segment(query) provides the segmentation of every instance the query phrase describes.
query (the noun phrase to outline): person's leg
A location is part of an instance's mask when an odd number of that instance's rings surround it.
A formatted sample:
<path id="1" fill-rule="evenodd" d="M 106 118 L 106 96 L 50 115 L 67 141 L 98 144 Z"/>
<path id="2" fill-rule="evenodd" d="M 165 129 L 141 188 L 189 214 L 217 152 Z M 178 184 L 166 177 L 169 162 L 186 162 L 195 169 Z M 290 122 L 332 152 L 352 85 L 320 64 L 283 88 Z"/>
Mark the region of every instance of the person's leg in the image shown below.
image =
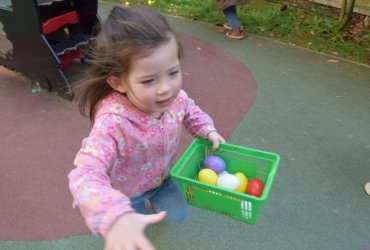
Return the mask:
<path id="1" fill-rule="evenodd" d="M 131 200 L 132 207 L 134 208 L 136 212 L 142 214 L 146 214 L 146 209 L 145 202 L 146 198 L 145 193 L 144 195 L 133 198 Z"/>
<path id="2" fill-rule="evenodd" d="M 234 5 L 223 10 L 223 12 L 232 30 L 236 30 L 240 29 L 241 26 L 238 19 L 236 11 L 236 6 Z"/>
<path id="3" fill-rule="evenodd" d="M 230 30 L 226 32 L 226 36 L 236 39 L 243 39 L 244 37 L 243 33 L 243 29 L 239 22 L 236 11 L 236 6 L 230 6 L 223 11 L 228 21 L 228 23 L 230 26 Z M 224 25 L 225 28 L 227 28 L 227 25 Z"/>
<path id="4" fill-rule="evenodd" d="M 153 207 L 156 212 L 165 211 L 167 212 L 166 219 L 167 221 L 175 223 L 179 222 L 186 218 L 188 214 L 189 207 L 184 198 L 182 194 L 181 190 L 179 186 L 176 182 L 169 178 L 169 179 L 164 182 L 153 194 L 149 199 Z"/>

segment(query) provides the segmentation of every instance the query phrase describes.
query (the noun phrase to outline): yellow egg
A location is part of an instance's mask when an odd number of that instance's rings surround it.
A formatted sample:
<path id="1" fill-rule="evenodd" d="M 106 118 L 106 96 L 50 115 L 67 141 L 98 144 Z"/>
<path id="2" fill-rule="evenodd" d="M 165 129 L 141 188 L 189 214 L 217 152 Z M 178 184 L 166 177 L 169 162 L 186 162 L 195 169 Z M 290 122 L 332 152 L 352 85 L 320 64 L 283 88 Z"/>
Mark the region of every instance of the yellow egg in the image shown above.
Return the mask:
<path id="1" fill-rule="evenodd" d="M 248 184 L 248 180 L 246 176 L 242 173 L 240 172 L 238 172 L 234 174 L 239 180 L 240 182 L 239 186 L 234 190 L 238 192 L 244 193 L 246 192 L 247 184 Z"/>
<path id="2" fill-rule="evenodd" d="M 217 180 L 218 178 L 216 172 L 210 169 L 206 168 L 204 169 L 202 169 L 198 174 L 198 180 L 205 183 L 213 185 L 215 185 L 217 184 Z"/>

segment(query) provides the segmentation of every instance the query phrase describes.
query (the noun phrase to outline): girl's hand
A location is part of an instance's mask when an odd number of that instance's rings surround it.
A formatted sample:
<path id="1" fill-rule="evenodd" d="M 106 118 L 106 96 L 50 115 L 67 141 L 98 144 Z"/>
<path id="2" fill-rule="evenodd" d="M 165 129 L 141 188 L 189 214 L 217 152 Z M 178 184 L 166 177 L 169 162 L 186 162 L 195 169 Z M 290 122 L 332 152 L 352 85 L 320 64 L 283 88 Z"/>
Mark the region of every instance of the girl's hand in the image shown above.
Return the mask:
<path id="1" fill-rule="evenodd" d="M 146 215 L 135 213 L 129 213 L 124 215 L 117 220 L 110 230 L 106 236 L 105 241 L 105 250 L 134 250 L 138 249 L 145 250 L 153 250 L 155 249 L 151 242 L 147 239 L 144 233 L 146 225 L 157 223 L 163 220 L 167 212 L 161 212 L 156 214 Z"/>
<path id="2" fill-rule="evenodd" d="M 218 149 L 220 141 L 221 142 L 225 142 L 225 139 L 216 131 L 210 131 L 212 132 L 208 133 L 207 140 L 211 142 L 212 144 L 212 149 L 214 152 L 217 148 Z"/>

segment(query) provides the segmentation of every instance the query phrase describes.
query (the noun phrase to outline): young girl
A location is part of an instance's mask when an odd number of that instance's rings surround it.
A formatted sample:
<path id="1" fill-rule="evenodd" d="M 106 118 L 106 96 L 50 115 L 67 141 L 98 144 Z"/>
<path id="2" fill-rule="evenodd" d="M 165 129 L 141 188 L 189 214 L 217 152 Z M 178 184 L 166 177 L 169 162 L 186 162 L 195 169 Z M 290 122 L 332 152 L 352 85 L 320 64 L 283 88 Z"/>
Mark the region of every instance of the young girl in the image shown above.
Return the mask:
<path id="1" fill-rule="evenodd" d="M 175 162 L 174 155 L 179 143 L 182 124 L 194 136 L 207 138 L 216 150 L 224 140 L 217 132 L 210 117 L 195 104 L 182 89 L 182 75 L 180 61 L 182 52 L 180 44 L 165 19 L 154 9 L 139 7 L 124 8 L 114 7 L 99 31 L 93 52 L 89 77 L 80 86 L 79 106 L 82 113 L 88 114 L 93 124 L 90 135 L 84 139 L 75 160 L 75 168 L 69 173 L 70 189 L 74 199 L 74 206 L 78 206 L 89 228 L 96 234 L 105 239 L 105 249 L 154 249 L 144 234 L 144 230 L 147 225 L 161 221 L 164 217 L 171 222 L 179 222 L 186 217 L 188 208 L 178 186 L 170 177 L 170 170 Z M 149 209 L 155 214 L 146 215 Z"/>

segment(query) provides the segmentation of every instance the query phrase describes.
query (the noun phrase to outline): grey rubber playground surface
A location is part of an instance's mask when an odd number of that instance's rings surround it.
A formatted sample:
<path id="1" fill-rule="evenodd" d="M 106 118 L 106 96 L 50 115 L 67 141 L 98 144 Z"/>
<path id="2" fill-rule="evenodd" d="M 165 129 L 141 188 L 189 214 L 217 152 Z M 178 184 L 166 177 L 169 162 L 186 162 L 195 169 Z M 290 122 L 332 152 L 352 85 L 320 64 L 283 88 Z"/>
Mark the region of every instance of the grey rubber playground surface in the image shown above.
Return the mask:
<path id="1" fill-rule="evenodd" d="M 147 235 L 158 249 L 345 249 L 370 249 L 370 197 L 363 190 L 363 185 L 370 180 L 370 70 L 368 66 L 356 64 L 279 42 L 248 34 L 243 41 L 230 40 L 220 33 L 215 26 L 181 18 L 167 17 L 175 30 L 212 44 L 227 52 L 245 64 L 254 76 L 257 85 L 256 99 L 227 142 L 244 146 L 278 153 L 281 157 L 281 162 L 267 202 L 262 208 L 257 223 L 252 225 L 239 222 L 213 212 L 192 208 L 188 219 L 177 225 L 162 223 L 147 227 Z M 67 238 L 50 241 L 0 241 L 0 249 L 103 249 L 103 241 L 92 235 L 75 235 Z M 101 2 L 99 6 L 100 15 L 103 19 L 112 5 Z M 227 92 L 215 98 L 220 101 L 227 103 Z M 229 68 L 225 62 L 225 72 Z M 216 76 L 223 72 L 215 72 Z"/>

